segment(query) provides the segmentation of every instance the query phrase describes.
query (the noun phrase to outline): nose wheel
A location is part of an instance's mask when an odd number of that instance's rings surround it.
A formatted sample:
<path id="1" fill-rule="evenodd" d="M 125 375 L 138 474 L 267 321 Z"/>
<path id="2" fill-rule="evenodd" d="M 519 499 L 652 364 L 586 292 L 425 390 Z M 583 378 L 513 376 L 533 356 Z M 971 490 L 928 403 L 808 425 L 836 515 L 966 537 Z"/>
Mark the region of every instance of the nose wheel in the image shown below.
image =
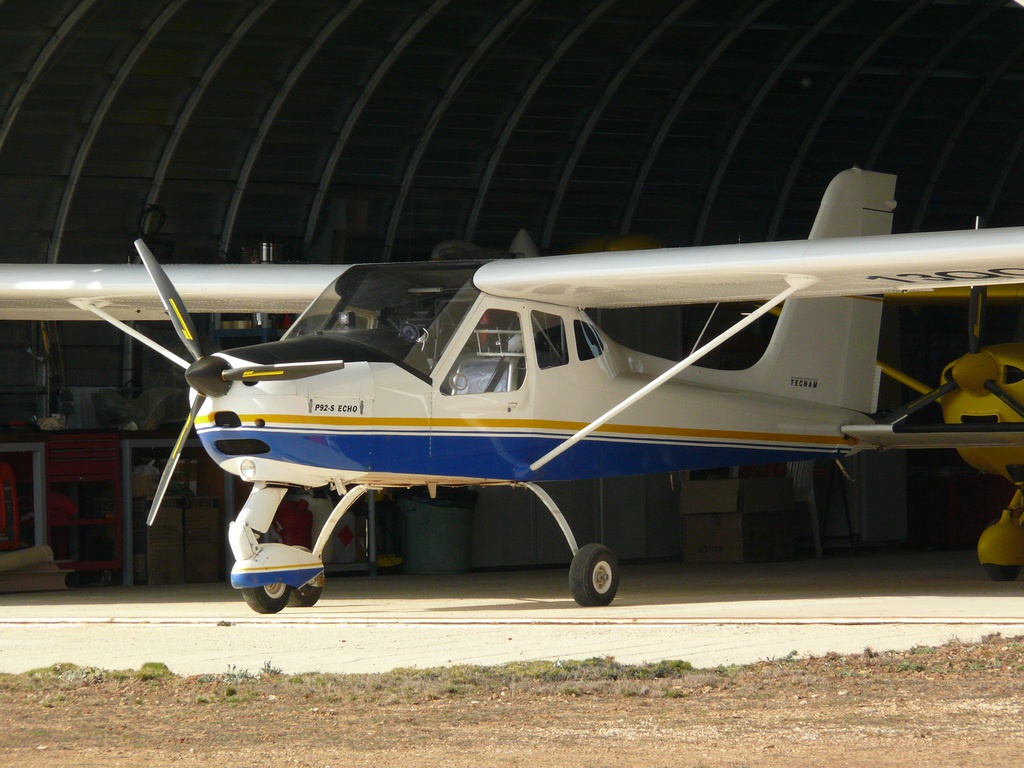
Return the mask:
<path id="1" fill-rule="evenodd" d="M 261 614 L 271 614 L 280 612 L 289 602 L 293 588 L 283 583 L 279 582 L 271 585 L 251 588 L 245 588 L 241 590 L 245 603 L 254 611 Z"/>

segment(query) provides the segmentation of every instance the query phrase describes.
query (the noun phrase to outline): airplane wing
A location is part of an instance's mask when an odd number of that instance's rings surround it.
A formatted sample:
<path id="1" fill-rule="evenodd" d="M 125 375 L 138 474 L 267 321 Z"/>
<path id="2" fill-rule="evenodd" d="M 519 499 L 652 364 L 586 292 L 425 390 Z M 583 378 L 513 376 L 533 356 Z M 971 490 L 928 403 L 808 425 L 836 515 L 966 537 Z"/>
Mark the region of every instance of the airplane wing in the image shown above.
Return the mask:
<path id="1" fill-rule="evenodd" d="M 761 301 L 777 297 L 795 280 L 802 282 L 798 296 L 861 295 L 930 290 L 983 284 L 1024 283 L 1024 227 L 998 229 L 851 237 L 555 256 L 495 261 L 483 265 L 473 278 L 479 290 L 498 296 L 589 308 L 666 305 L 718 301 Z M 165 313 L 142 265 L 7 265 L 0 265 L 0 319 L 90 319 L 93 315 L 72 305 L 71 301 L 89 301 L 120 320 L 163 319 Z M 331 265 L 171 265 L 165 269 L 191 312 L 299 312 L 345 268 Z"/>
<path id="2" fill-rule="evenodd" d="M 1 264 L 0 269 L 0 320 L 91 320 L 97 316 L 72 304 L 75 300 L 92 303 L 119 320 L 165 320 L 166 314 L 151 280 L 143 265 L 123 264 L 94 265 L 50 264 L 26 265 Z M 344 265 L 259 264 L 233 264 L 229 265 L 170 265 L 165 270 L 192 313 L 301 312 L 332 281 L 344 271 Z"/>
<path id="3" fill-rule="evenodd" d="M 559 256 L 492 262 L 482 266 L 474 278 L 477 287 L 488 294 L 515 299 L 531 299 L 566 306 L 593 308 L 664 305 L 721 301 L 760 301 L 780 295 L 790 278 L 812 278 L 818 282 L 800 290 L 798 296 L 865 295 L 987 284 L 1024 283 L 1024 227 L 997 229 L 850 237 Z"/>

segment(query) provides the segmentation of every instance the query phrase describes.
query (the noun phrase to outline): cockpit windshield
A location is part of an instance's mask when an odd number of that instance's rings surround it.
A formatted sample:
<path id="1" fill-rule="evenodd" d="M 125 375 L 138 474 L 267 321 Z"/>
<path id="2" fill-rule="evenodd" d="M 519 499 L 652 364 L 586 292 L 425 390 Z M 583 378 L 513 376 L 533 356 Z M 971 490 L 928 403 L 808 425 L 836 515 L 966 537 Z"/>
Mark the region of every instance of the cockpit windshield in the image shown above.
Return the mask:
<path id="1" fill-rule="evenodd" d="M 346 341 L 370 348 L 425 375 L 429 375 L 465 314 L 475 301 L 479 293 L 472 283 L 472 277 L 481 262 L 427 262 L 354 266 L 349 268 L 311 304 L 289 330 L 285 338 L 325 334 L 341 334 Z"/>

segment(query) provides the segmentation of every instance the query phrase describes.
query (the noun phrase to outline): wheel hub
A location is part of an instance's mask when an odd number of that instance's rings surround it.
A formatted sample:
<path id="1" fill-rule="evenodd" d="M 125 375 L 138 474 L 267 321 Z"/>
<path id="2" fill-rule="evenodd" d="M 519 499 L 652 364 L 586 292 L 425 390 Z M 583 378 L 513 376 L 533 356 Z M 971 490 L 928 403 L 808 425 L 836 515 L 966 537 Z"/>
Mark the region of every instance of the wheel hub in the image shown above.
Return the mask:
<path id="1" fill-rule="evenodd" d="M 273 584 L 264 586 L 264 590 L 271 599 L 277 599 L 282 596 L 287 588 L 287 585 L 282 582 L 278 582 Z"/>
<path id="2" fill-rule="evenodd" d="M 607 562 L 601 561 L 595 565 L 592 578 L 593 586 L 598 593 L 603 594 L 609 589 L 612 578 L 611 568 Z"/>

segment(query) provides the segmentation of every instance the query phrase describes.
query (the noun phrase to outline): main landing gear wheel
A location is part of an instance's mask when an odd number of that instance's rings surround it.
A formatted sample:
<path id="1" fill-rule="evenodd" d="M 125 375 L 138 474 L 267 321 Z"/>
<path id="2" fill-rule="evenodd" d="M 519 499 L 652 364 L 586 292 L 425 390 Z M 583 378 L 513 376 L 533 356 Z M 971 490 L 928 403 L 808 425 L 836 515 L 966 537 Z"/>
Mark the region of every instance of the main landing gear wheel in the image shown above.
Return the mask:
<path id="1" fill-rule="evenodd" d="M 271 614 L 280 612 L 289 602 L 293 590 L 289 585 L 282 583 L 276 583 L 268 586 L 242 589 L 243 599 L 250 608 L 259 614 Z"/>
<path id="2" fill-rule="evenodd" d="M 601 544 L 593 543 L 580 548 L 573 558 L 569 573 L 570 589 L 573 597 L 578 604 L 585 607 L 609 605 L 614 598 L 619 584 L 619 570 L 616 557 L 609 548 Z"/>
<path id="3" fill-rule="evenodd" d="M 992 563 L 984 563 L 982 566 L 986 573 L 992 581 L 1012 581 L 1017 578 L 1021 570 L 1021 566 L 1015 565 L 1000 565 Z"/>
<path id="4" fill-rule="evenodd" d="M 1024 558 L 1024 531 L 1020 524 L 1020 510 L 1016 508 L 1007 508 L 1002 513 L 1000 519 L 986 528 L 979 538 L 977 549 L 979 561 L 990 579 L 994 581 L 1013 581 L 1019 575 Z"/>
<path id="5" fill-rule="evenodd" d="M 289 597 L 288 605 L 292 607 L 311 607 L 315 605 L 322 595 L 323 590 L 323 586 L 315 586 L 311 584 L 307 584 L 292 590 Z"/>

